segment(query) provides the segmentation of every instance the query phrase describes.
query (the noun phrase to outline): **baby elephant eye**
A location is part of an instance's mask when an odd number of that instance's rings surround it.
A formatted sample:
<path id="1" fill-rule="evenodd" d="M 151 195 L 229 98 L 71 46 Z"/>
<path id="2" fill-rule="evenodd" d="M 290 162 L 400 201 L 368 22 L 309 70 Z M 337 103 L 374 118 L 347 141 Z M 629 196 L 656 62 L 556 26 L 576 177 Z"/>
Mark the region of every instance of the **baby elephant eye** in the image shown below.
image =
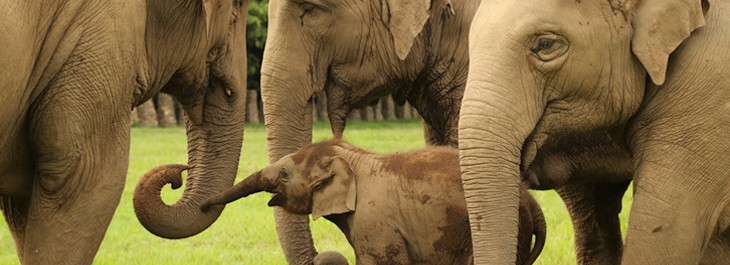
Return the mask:
<path id="1" fill-rule="evenodd" d="M 279 179 L 284 182 L 287 182 L 289 179 L 289 175 L 286 171 L 286 170 L 282 168 L 279 172 Z"/>

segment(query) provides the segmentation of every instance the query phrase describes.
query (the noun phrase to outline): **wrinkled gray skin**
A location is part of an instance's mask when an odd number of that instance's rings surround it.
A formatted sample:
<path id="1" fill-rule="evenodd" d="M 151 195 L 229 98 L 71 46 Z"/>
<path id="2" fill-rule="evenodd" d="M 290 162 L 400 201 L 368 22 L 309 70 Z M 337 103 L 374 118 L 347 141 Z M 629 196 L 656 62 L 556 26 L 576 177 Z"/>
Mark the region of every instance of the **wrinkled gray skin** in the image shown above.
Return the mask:
<path id="1" fill-rule="evenodd" d="M 462 105 L 459 124 L 460 161 L 475 250 L 475 264 L 506 264 L 513 263 L 520 180 L 529 178 L 539 188 L 569 187 L 577 183 L 596 183 L 595 187 L 626 181 L 614 175 L 615 169 L 607 168 L 596 174 L 555 178 L 540 171 L 561 171 L 567 167 L 554 167 L 552 162 L 571 156 L 571 151 L 590 150 L 596 140 L 620 147 L 630 154 L 629 178 L 634 180 L 634 200 L 630 215 L 625 247 L 614 253 L 605 253 L 580 263 L 624 264 L 730 264 L 730 174 L 730 144 L 730 80 L 727 65 L 730 58 L 730 5 L 727 1 L 673 0 L 636 0 L 618 1 L 596 0 L 551 0 L 547 1 L 483 1 L 474 19 L 470 33 L 470 73 Z M 597 190 L 596 195 L 614 197 L 625 187 L 615 186 L 615 191 Z M 622 153 L 608 150 L 603 154 L 620 158 Z M 575 144 L 572 149 L 559 148 L 565 142 Z"/>
<path id="2" fill-rule="evenodd" d="M 256 172 L 233 187 L 206 200 L 201 207 L 204 211 L 214 205 L 224 204 L 260 191 L 275 193 L 267 205 L 278 206 L 297 214 L 312 214 L 314 219 L 324 217 L 338 226 L 345 235 L 355 251 L 357 264 L 455 264 L 472 264 L 468 219 L 462 191 L 457 148 L 435 147 L 394 154 L 374 154 L 338 140 L 317 143 L 303 148 Z M 545 243 L 546 229 L 545 221 L 540 207 L 526 189 L 522 189 L 520 201 L 519 239 L 517 264 L 532 264 L 540 254 Z M 337 253 L 323 252 L 314 259 L 314 263 L 330 261 L 337 257 Z M 532 235 L 535 235 L 535 247 L 531 249 Z"/>
<path id="3" fill-rule="evenodd" d="M 182 103 L 188 117 L 187 127 L 190 169 L 188 186 L 180 202 L 166 207 L 159 198 L 159 188 L 168 182 L 180 183 L 179 179 L 160 178 L 185 168 L 180 166 L 163 166 L 147 174 L 141 193 L 135 193 L 135 207 L 144 226 L 160 236 L 177 238 L 195 234 L 213 222 L 223 208 L 217 208 L 204 214 L 198 210 L 201 200 L 232 185 L 240 154 L 245 96 L 245 26 L 247 2 L 235 0 L 206 0 L 153 1 L 135 0 L 113 1 L 86 0 L 31 1 L 6 0 L 0 3 L 0 92 L 0 180 L 1 207 L 14 239 L 18 256 L 22 264 L 91 264 L 122 194 L 129 160 L 130 110 L 159 92 L 171 93 Z"/>

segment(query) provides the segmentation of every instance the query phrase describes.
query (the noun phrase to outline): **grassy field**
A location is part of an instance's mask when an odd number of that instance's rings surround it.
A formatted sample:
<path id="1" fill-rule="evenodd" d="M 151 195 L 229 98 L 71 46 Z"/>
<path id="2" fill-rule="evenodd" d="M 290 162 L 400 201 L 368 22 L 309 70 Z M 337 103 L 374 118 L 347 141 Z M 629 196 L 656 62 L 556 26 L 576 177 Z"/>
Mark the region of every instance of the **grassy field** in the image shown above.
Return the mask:
<path id="1" fill-rule="evenodd" d="M 156 237 L 145 230 L 136 219 L 132 205 L 132 193 L 137 182 L 144 172 L 157 165 L 172 163 L 187 163 L 184 127 L 157 129 L 133 128 L 130 163 L 124 194 L 94 263 L 95 264 L 286 264 L 278 242 L 272 211 L 266 204 L 270 196 L 262 193 L 238 201 L 229 205 L 215 224 L 202 233 L 190 238 L 179 240 L 169 240 Z M 349 123 L 344 138 L 354 144 L 376 152 L 387 152 L 424 147 L 421 123 L 417 121 L 403 122 L 392 122 Z M 537 264 L 575 264 L 573 246 L 572 228 L 565 206 L 554 191 L 531 191 L 544 210 L 548 226 L 548 241 Z M 263 126 L 246 126 L 243 149 L 236 182 L 268 164 L 265 140 L 265 130 Z M 323 219 L 311 223 L 315 243 L 319 251 L 328 250 L 341 251 L 354 265 L 354 255 L 345 238 L 334 225 Z M 18 264 L 12 239 L 7 229 L 1 229 L 0 234 L 0 264 Z M 313 141 L 325 140 L 332 135 L 327 124 L 316 123 Z M 162 192 L 166 202 L 173 203 L 182 191 L 173 191 L 168 187 Z M 628 210 L 624 210 L 621 215 L 622 221 L 622 231 L 625 231 Z M 631 196 L 624 196 L 624 209 L 629 209 Z"/>

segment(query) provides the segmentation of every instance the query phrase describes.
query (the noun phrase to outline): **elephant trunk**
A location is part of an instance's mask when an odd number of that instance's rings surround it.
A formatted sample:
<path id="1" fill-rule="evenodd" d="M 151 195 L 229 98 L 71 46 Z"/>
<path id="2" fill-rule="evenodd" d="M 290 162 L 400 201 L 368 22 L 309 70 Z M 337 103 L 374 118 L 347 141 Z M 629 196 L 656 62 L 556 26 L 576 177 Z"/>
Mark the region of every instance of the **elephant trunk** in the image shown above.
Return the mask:
<path id="1" fill-rule="evenodd" d="M 175 239 L 188 237 L 203 231 L 215 221 L 223 210 L 223 206 L 215 206 L 206 212 L 200 211 L 200 206 L 205 199 L 232 186 L 237 171 L 243 135 L 243 125 L 245 106 L 245 93 L 237 93 L 244 88 L 233 90 L 213 81 L 206 94 L 195 104 L 183 104 L 187 114 L 191 117 L 187 122 L 187 129 L 189 166 L 177 165 L 167 165 L 159 166 L 147 172 L 140 180 L 134 192 L 134 204 L 135 212 L 141 224 L 152 233 L 161 237 Z M 182 184 L 181 171 L 188 169 L 186 189 L 180 199 L 174 205 L 166 205 L 160 197 L 161 187 L 170 182 L 173 188 L 179 188 Z"/>
<path id="2" fill-rule="evenodd" d="M 283 19 L 279 17 L 291 15 L 283 6 L 284 2 L 270 1 L 269 6 L 269 32 L 263 57 L 261 73 L 261 89 L 267 135 L 269 162 L 272 163 L 304 146 L 311 144 L 312 138 L 312 98 L 316 92 L 323 90 L 327 78 L 328 60 L 325 55 L 313 52 L 312 43 L 302 42 L 305 37 L 300 35 L 298 20 Z M 274 212 L 278 237 L 288 264 L 311 264 L 317 254 L 311 234 L 308 216 L 291 213 L 280 207 L 275 207 Z"/>
<path id="3" fill-rule="evenodd" d="M 537 259 L 541 253 L 544 247 L 546 240 L 546 222 L 542 211 L 539 205 L 532 196 L 529 196 L 530 202 L 528 205 L 530 211 L 532 212 L 535 225 L 532 232 L 535 237 L 535 242 L 533 247 L 528 261 L 526 264 L 534 264 Z"/>
<path id="4" fill-rule="evenodd" d="M 267 140 L 270 163 L 274 163 L 282 157 L 295 151 L 299 148 L 312 143 L 312 104 L 310 100 L 315 90 L 305 87 L 294 87 L 290 84 L 308 84 L 307 79 L 292 77 L 291 73 L 306 73 L 306 69 L 284 69 L 271 64 L 269 54 L 271 49 L 267 48 L 262 66 L 262 98 L 264 105 L 264 114 L 267 133 Z M 280 207 L 275 207 L 274 212 L 278 236 L 288 264 L 310 264 L 317 254 L 309 226 L 308 216 L 291 213 Z"/>
<path id="5" fill-rule="evenodd" d="M 518 83 L 513 80 L 526 80 L 520 76 L 531 74 L 522 72 L 519 65 L 509 64 L 518 55 L 505 52 L 496 55 L 485 51 L 506 51 L 515 50 L 502 47 L 483 47 L 487 45 L 502 45 L 508 43 L 509 35 L 497 40 L 488 36 L 481 36 L 479 30 L 470 32 L 470 64 L 467 83 L 461 109 L 459 124 L 459 142 L 461 171 L 471 230 L 474 255 L 474 264 L 515 264 L 516 258 L 519 218 L 518 214 L 520 197 L 520 165 L 522 161 L 522 146 L 535 127 L 542 112 L 539 102 L 541 96 L 536 87 L 531 87 L 528 81 Z"/>
<path id="6" fill-rule="evenodd" d="M 264 102 L 264 112 L 267 131 L 267 139 L 270 163 L 276 162 L 282 157 L 295 151 L 300 147 L 311 144 L 312 134 L 312 103 L 307 99 L 285 96 L 291 94 L 283 87 L 276 87 L 266 86 L 271 82 L 262 76 L 262 98 Z M 278 236 L 288 264 L 310 264 L 317 254 L 311 234 L 308 216 L 289 212 L 280 207 L 275 207 L 274 212 Z"/>
<path id="7" fill-rule="evenodd" d="M 211 206 L 229 203 L 243 197 L 245 197 L 251 194 L 263 191 L 273 192 L 274 185 L 270 181 L 266 181 L 261 178 L 261 170 L 256 172 L 234 186 L 221 193 L 215 195 L 209 198 L 201 205 L 201 209 L 203 212 L 207 212 Z"/>

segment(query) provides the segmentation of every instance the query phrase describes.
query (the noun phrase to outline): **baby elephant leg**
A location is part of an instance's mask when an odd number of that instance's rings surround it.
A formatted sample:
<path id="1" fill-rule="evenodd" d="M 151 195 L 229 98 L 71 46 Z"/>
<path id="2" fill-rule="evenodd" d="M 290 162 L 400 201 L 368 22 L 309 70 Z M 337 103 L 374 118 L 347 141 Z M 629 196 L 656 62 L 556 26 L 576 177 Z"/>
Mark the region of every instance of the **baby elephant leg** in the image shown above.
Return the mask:
<path id="1" fill-rule="evenodd" d="M 389 233 L 379 232 L 371 232 L 370 240 L 377 238 L 377 241 L 373 242 L 369 242 L 365 239 L 361 240 L 354 239 L 353 242 L 362 242 L 354 246 L 356 257 L 356 264 L 361 265 L 372 265 L 387 264 L 400 265 L 411 264 L 405 244 L 401 235 L 396 231 Z"/>

